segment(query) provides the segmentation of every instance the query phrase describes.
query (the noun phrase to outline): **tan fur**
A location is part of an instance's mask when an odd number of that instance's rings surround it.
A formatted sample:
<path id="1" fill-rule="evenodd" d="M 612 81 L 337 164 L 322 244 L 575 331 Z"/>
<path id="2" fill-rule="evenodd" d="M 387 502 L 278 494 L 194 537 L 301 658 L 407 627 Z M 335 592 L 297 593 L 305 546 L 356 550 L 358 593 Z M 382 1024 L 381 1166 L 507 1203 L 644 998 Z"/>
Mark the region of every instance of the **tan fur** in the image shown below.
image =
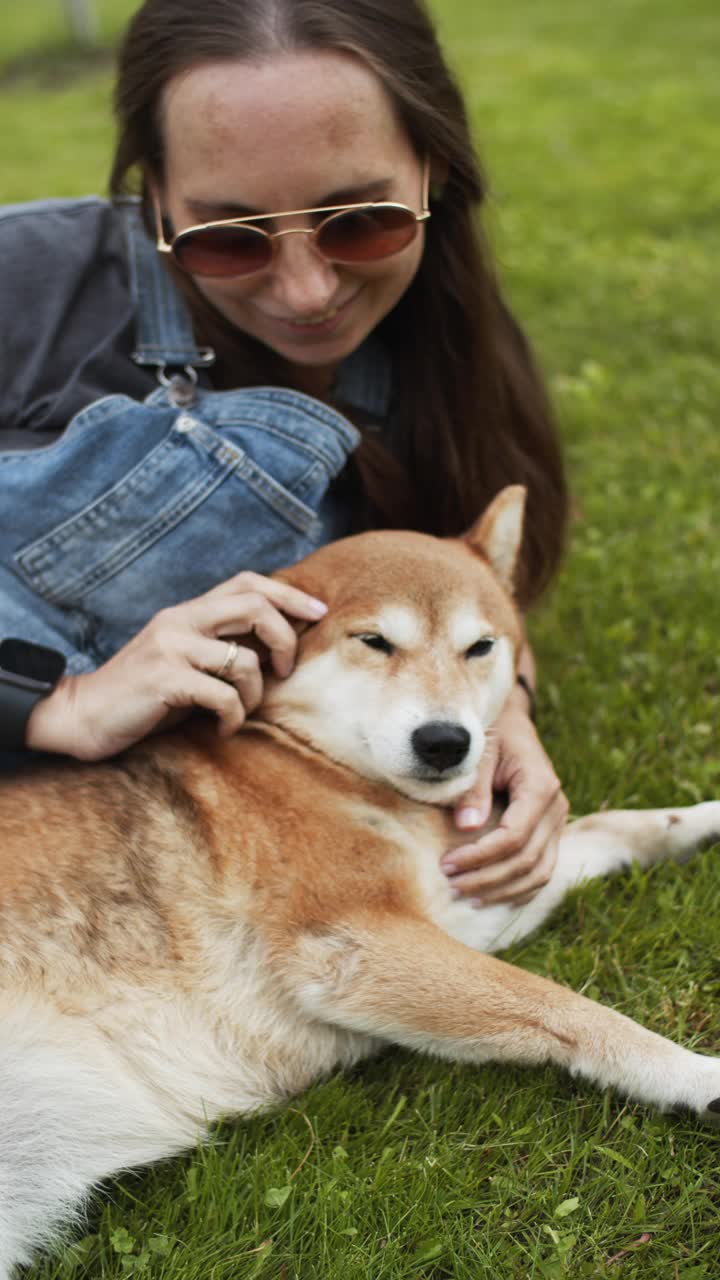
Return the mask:
<path id="1" fill-rule="evenodd" d="M 686 855 L 720 828 L 720 805 L 645 814 L 598 815 L 568 829 L 555 876 L 528 907 L 479 910 L 454 899 L 438 862 L 449 846 L 465 841 L 453 826 L 451 804 L 469 779 L 436 783 L 414 777 L 412 756 L 392 736 L 412 735 L 416 701 L 424 717 L 463 718 L 481 739 L 512 685 L 523 630 L 511 598 L 484 557 L 495 558 L 509 581 L 521 526 L 522 492 L 506 491 L 464 540 L 443 542 L 416 534 L 370 533 L 323 548 L 283 577 L 329 602 L 328 616 L 300 636 L 297 670 L 287 681 L 269 679 L 262 711 L 231 741 L 220 740 L 210 719 L 197 717 L 178 732 L 145 743 L 103 765 L 56 764 L 0 784 L 0 1022 L 21 1056 L 0 1061 L 0 1085 L 11 1109 L 59 1117 L 55 1168 L 35 1217 L 59 1218 L 78 1192 L 62 1189 L 64 1143 L 88 1186 L 122 1166 L 179 1151 L 217 1115 L 248 1110 L 302 1089 L 321 1073 L 393 1041 L 445 1056 L 479 1062 L 495 1057 L 526 1063 L 552 1061 L 661 1106 L 689 1105 L 703 1114 L 720 1091 L 720 1069 L 584 998 L 485 954 L 536 928 L 571 884 L 637 859 Z M 17 1224 L 43 1181 L 47 1146 L 38 1135 L 38 1168 L 23 1174 L 10 1137 L 0 1138 L 0 1248 L 0 1280 L 31 1248 Z M 393 611 L 410 610 L 409 649 L 382 653 L 361 639 Z M 492 656 L 473 657 L 452 648 L 473 626 L 496 641 Z M 24 1082 L 48 1058 L 47 1081 L 37 1098 Z M 373 755 L 374 718 L 360 705 L 378 689 L 378 751 Z M 386 751 L 398 776 L 374 776 Z M 337 713 L 338 688 L 352 694 Z M 108 1109 L 104 1089 L 119 1103 Z"/>

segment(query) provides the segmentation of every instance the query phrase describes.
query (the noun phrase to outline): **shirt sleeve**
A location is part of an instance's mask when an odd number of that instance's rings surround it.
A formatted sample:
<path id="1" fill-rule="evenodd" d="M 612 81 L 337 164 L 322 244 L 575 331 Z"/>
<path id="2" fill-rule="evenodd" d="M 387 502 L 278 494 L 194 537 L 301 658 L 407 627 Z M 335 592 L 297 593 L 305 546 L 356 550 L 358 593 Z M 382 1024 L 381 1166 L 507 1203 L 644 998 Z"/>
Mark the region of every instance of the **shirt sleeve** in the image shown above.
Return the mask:
<path id="1" fill-rule="evenodd" d="M 143 396 L 147 378 L 128 358 L 133 345 L 134 307 L 128 284 L 124 240 L 117 210 L 106 201 L 92 197 L 78 200 L 55 200 L 0 208 L 0 449 L 35 447 L 59 435 L 73 415 L 95 399 L 120 390 Z"/>

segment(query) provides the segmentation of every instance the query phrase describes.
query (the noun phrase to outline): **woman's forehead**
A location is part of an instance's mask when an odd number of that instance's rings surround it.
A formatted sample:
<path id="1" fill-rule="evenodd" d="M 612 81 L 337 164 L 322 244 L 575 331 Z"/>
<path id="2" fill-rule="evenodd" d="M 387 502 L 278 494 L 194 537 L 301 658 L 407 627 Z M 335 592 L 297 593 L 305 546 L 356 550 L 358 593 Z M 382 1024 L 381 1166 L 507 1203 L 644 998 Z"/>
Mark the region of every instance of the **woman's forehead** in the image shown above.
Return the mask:
<path id="1" fill-rule="evenodd" d="M 274 199 L 305 202 L 321 198 L 326 191 L 380 176 L 384 166 L 390 175 L 413 158 L 410 143 L 396 116 L 392 102 L 377 76 L 356 57 L 332 51 L 298 51 L 275 55 L 260 62 L 240 60 L 205 63 L 175 77 L 164 90 L 162 119 L 166 153 L 166 178 L 197 199 L 231 198 L 235 187 L 247 204 L 259 208 L 273 207 Z"/>

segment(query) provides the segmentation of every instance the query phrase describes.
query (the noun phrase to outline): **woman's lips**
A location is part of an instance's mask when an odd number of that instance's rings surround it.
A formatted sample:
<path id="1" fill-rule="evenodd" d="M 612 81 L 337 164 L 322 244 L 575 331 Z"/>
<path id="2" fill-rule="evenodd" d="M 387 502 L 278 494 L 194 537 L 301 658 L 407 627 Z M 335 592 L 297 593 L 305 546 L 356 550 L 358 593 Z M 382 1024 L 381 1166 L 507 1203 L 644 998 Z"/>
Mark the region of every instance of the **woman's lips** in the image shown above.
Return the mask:
<path id="1" fill-rule="evenodd" d="M 334 331 L 341 323 L 348 310 L 358 296 L 359 290 L 344 302 L 316 315 L 303 318 L 296 318 L 273 316 L 268 317 L 271 323 L 279 326 L 286 331 L 298 336 L 324 336 Z"/>
<path id="2" fill-rule="evenodd" d="M 286 321 L 294 327 L 305 328 L 305 327 L 316 328 L 332 320 L 338 312 L 340 308 L 334 307 L 318 317 L 310 319 L 300 320 L 292 320 Z"/>

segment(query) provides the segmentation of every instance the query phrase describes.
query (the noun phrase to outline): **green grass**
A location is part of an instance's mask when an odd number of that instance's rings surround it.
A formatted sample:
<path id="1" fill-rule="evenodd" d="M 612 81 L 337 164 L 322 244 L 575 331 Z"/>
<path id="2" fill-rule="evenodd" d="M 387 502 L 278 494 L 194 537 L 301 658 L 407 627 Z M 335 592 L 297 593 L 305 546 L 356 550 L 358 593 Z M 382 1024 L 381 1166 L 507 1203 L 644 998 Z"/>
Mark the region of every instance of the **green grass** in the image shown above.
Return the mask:
<path id="1" fill-rule="evenodd" d="M 558 585 L 531 625 L 542 674 L 540 712 L 543 735 L 577 812 L 612 805 L 688 802 L 720 794 L 720 590 L 717 508 L 720 471 L 720 343 L 717 311 L 720 108 L 716 0 L 606 0 L 602 7 L 569 0 L 437 0 L 443 35 L 468 92 L 476 130 L 492 179 L 491 227 L 508 293 L 534 340 L 554 391 L 577 504 L 572 547 Z M 171 1280 L 362 1280 L 593 1277 L 716 1280 L 720 1216 L 718 1140 L 692 1121 L 664 1118 L 573 1083 L 557 1072 L 453 1067 L 395 1052 L 307 1092 L 293 1108 L 222 1128 L 209 1149 L 121 1181 L 95 1202 L 83 1242 L 62 1260 L 37 1267 L 32 1280 L 143 1275 Z M 661 1032 L 708 1053 L 720 1051 L 720 971 L 717 964 L 720 887 L 716 850 L 687 868 L 662 867 L 578 892 L 541 936 L 513 950 L 512 959 L 604 1000 Z M 0 170 L 7 200 L 103 189 L 110 136 L 107 73 L 100 71 L 48 89 L 46 44 L 64 59 L 53 4 L 28 1 L 3 17 L 0 60 L 17 59 L 28 41 L 35 57 L 5 85 L 0 113 Z M 113 15 L 133 6 L 104 5 L 110 32 Z"/>
<path id="2" fill-rule="evenodd" d="M 107 186 L 111 129 L 111 69 L 114 43 L 124 23 L 137 6 L 133 0 L 92 0 L 99 20 L 99 48 L 86 51 L 73 46 L 60 0 L 26 0 L 5 6 L 0 34 L 0 195 L 3 202 L 22 201 L 51 194 L 57 196 L 105 192 Z"/>

